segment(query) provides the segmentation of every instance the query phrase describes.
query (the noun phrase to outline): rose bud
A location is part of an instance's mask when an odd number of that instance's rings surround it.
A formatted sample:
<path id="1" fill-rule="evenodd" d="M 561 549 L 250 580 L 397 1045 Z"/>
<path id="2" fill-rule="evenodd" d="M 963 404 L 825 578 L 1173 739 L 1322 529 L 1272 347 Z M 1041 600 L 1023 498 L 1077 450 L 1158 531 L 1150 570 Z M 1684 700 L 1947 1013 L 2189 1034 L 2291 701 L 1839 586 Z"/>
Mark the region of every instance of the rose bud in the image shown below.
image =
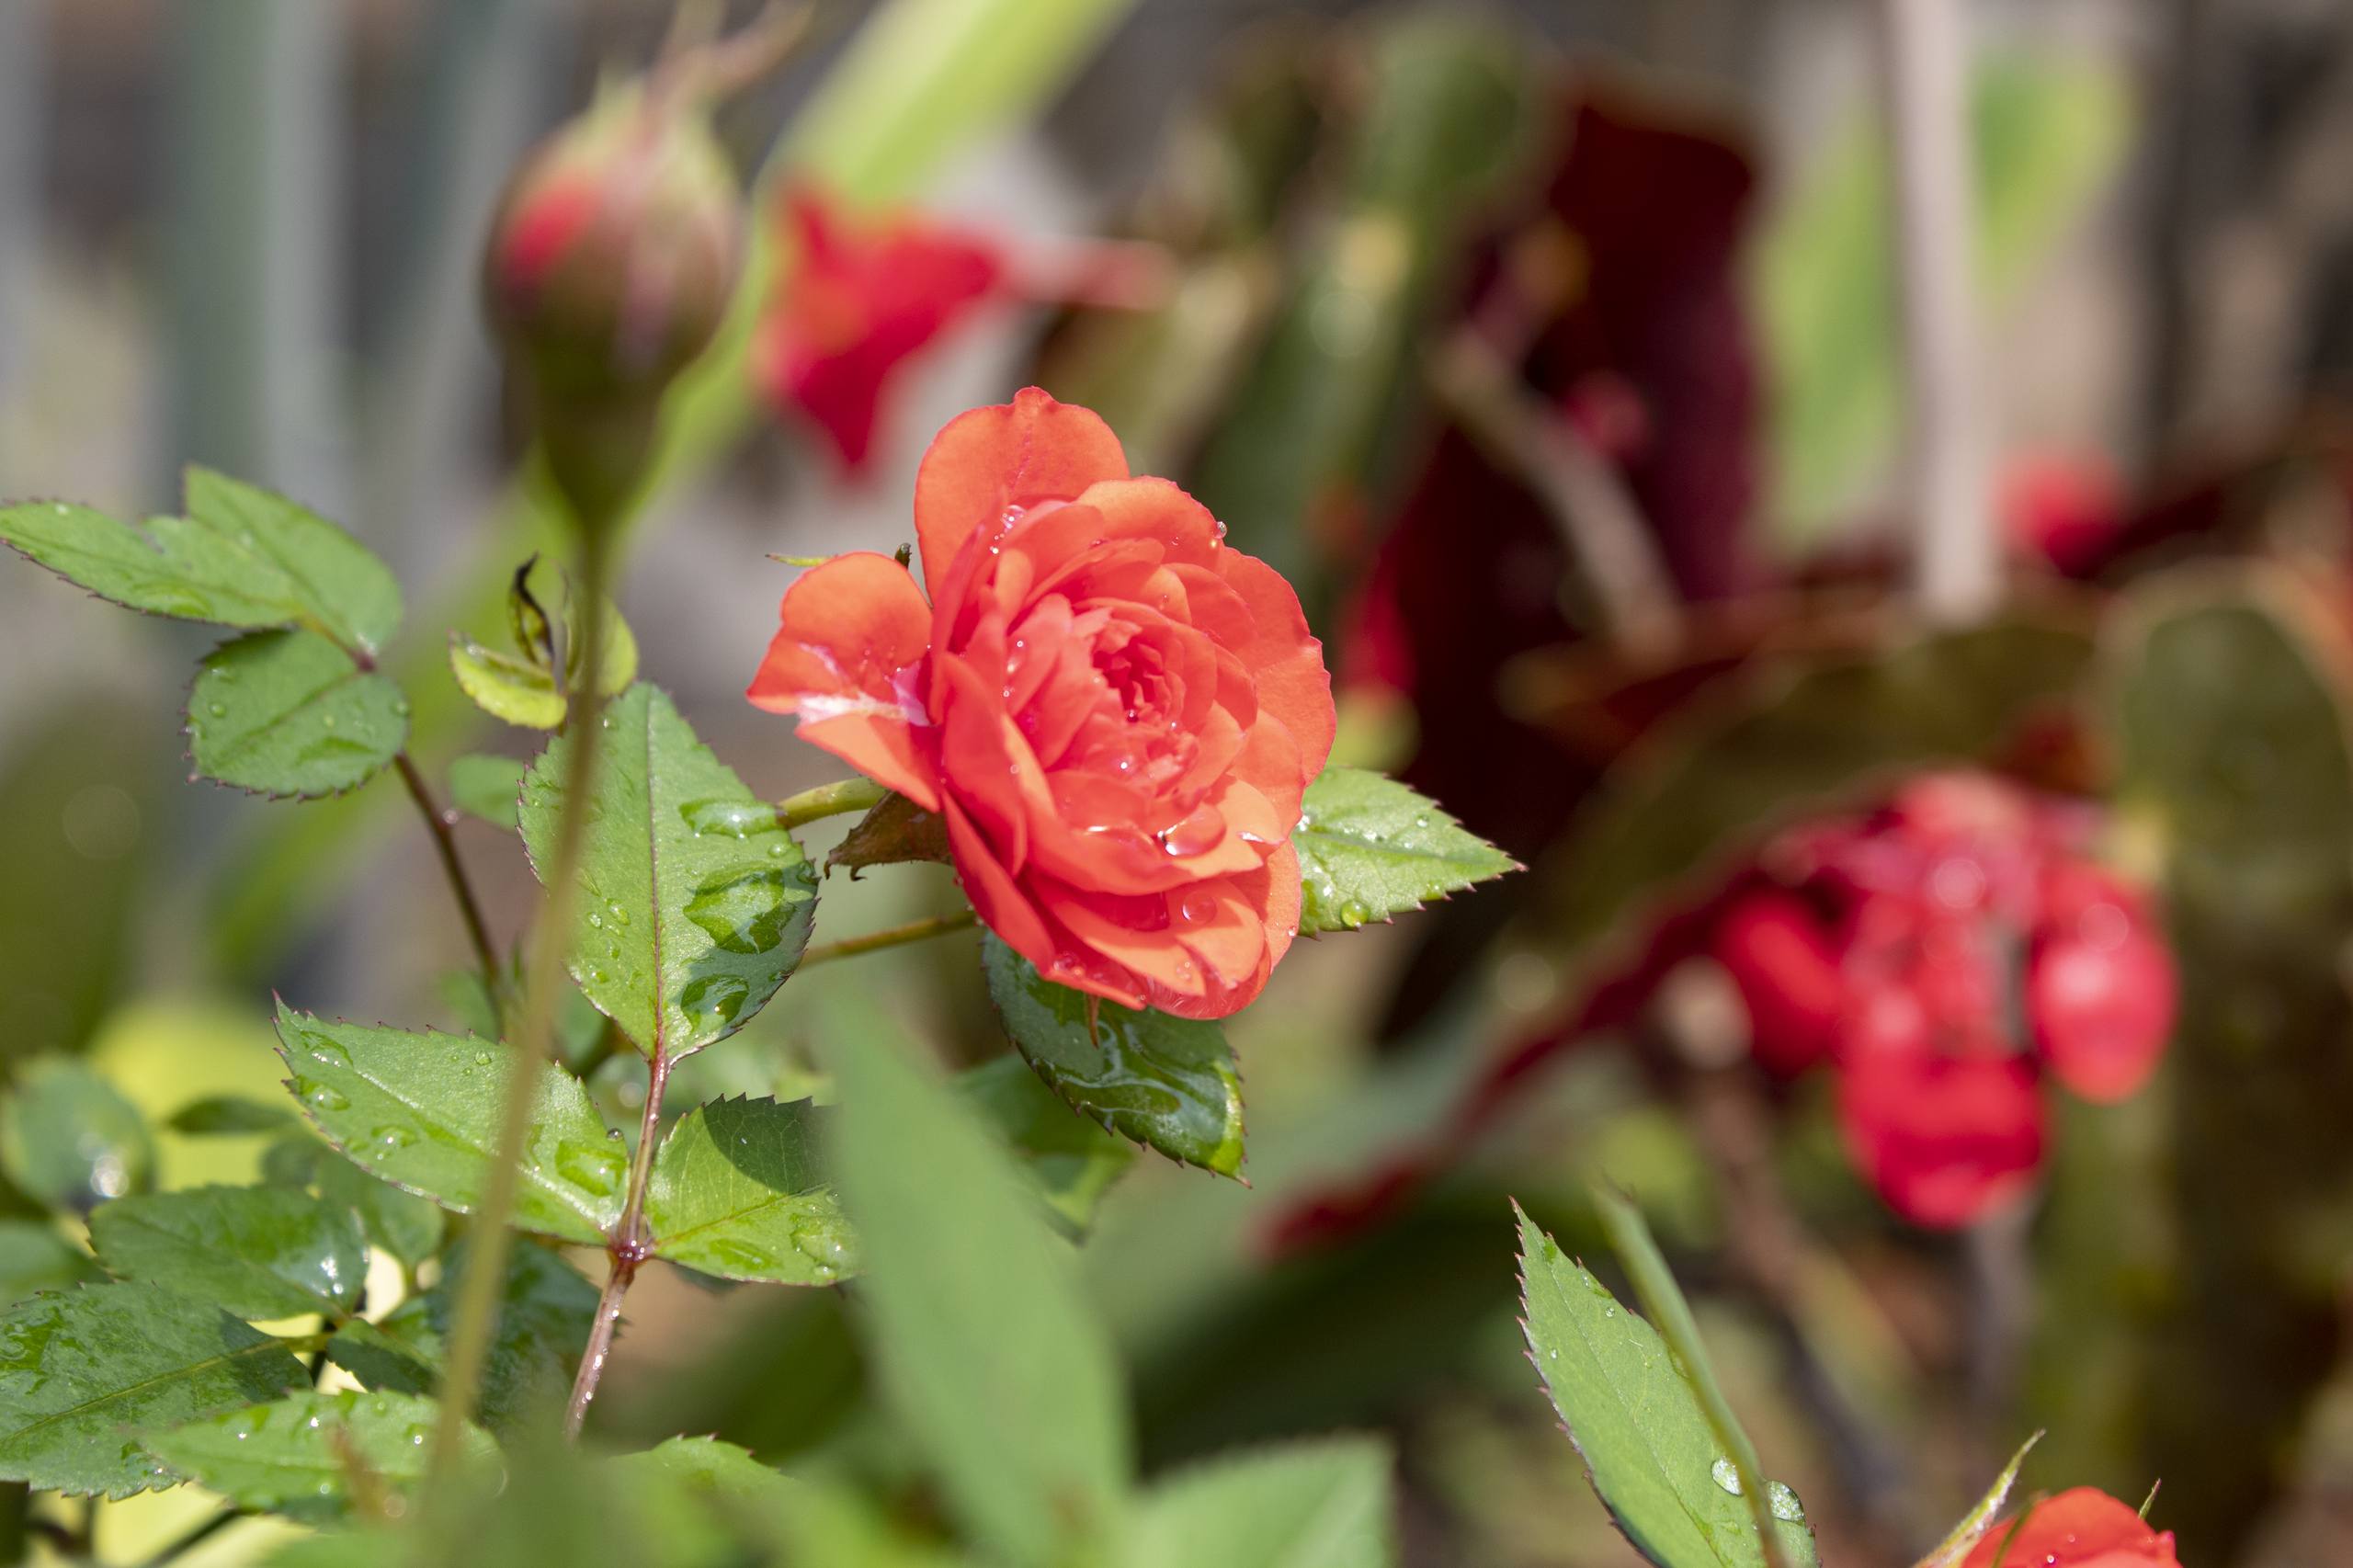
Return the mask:
<path id="1" fill-rule="evenodd" d="M 1793 1077 L 1829 1051 L 1847 1000 L 1847 986 L 1827 931 L 1806 905 L 1784 892 L 1762 891 L 1743 897 L 1725 914 L 1715 933 L 1712 954 L 1733 980 L 1749 1016 L 1751 1053 L 1770 1074 Z"/>
<path id="2" fill-rule="evenodd" d="M 596 513 L 635 480 L 651 439 L 654 403 L 670 381 L 710 345 L 726 311 L 740 256 L 740 199 L 736 176 L 699 102 L 633 85 L 607 89 L 588 112 L 563 127 L 529 156 L 510 184 L 494 222 L 483 268 L 487 314 L 528 386 L 559 483 L 583 512 Z"/>
<path id="3" fill-rule="evenodd" d="M 1916 1224 L 1936 1228 L 1961 1228 L 2023 1193 L 2043 1158 L 2045 1110 L 2031 1058 L 1975 1050 L 1961 1053 L 1901 1049 L 1847 1051 L 1838 1083 L 1837 1112 L 1845 1144 L 1857 1169 L 1898 1213 Z"/>
<path id="4" fill-rule="evenodd" d="M 783 597 L 780 629 L 747 694 L 757 707 L 800 716 L 801 735 L 944 819 L 954 867 L 981 920 L 1051 980 L 1112 1001 L 1196 1017 L 1222 1017 L 1253 999 L 1298 931 L 1302 872 L 1289 836 L 1333 743 L 1336 715 L 1324 660 L 1291 587 L 1267 565 L 1223 545 L 1222 525 L 1168 481 L 1130 477 L 1119 442 L 1099 416 L 1030 388 L 1009 404 L 969 410 L 939 432 L 915 479 L 915 523 L 929 598 L 898 561 L 870 551 L 838 556 L 801 576 Z"/>
<path id="5" fill-rule="evenodd" d="M 1993 1568 L 1997 1562 L 2027 1568 L 2179 1568 L 2172 1533 L 2153 1531 L 2131 1506 L 2093 1488 L 2075 1488 L 2034 1505 L 2013 1534 L 2010 1520 L 1998 1521 L 1978 1540 L 1961 1568 Z"/>
<path id="6" fill-rule="evenodd" d="M 529 157 L 510 186 L 494 227 L 485 278 L 492 319 L 547 388 L 597 394 L 658 390 L 709 345 L 725 313 L 739 261 L 740 197 L 735 173 L 699 105 L 668 101 L 636 85 L 608 89 L 587 113 L 558 131 Z"/>
<path id="7" fill-rule="evenodd" d="M 910 215 L 859 224 L 818 191 L 803 187 L 791 192 L 785 206 L 791 258 L 756 329 L 755 379 L 780 415 L 806 418 L 825 434 L 846 470 L 862 472 L 869 461 L 889 385 L 902 365 L 998 292 L 1006 269 L 995 249 L 977 237 Z"/>

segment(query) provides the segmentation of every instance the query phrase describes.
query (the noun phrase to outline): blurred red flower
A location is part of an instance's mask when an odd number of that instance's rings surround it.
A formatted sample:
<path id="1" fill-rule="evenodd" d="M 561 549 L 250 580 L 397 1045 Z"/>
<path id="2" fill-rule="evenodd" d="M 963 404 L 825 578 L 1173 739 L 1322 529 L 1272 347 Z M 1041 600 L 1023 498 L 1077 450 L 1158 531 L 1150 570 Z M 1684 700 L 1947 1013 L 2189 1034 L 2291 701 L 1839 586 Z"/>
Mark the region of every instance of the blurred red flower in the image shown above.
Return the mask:
<path id="1" fill-rule="evenodd" d="M 790 260 L 756 332 L 755 378 L 780 415 L 805 417 L 824 432 L 847 470 L 860 472 L 869 461 L 891 381 L 900 366 L 999 292 L 1007 269 L 996 248 L 980 237 L 912 214 L 860 222 L 818 190 L 804 187 L 790 191 L 783 205 Z"/>
<path id="2" fill-rule="evenodd" d="M 1961 1568 L 1991 1568 L 1998 1562 L 2011 1568 L 2179 1568 L 2172 1533 L 2153 1531 L 2132 1507 L 2091 1487 L 2065 1491 L 2033 1506 L 2013 1537 L 2007 1522 L 1996 1524 L 1976 1545 Z"/>
<path id="3" fill-rule="evenodd" d="M 1288 835 L 1332 744 L 1336 715 L 1322 654 L 1289 584 L 1260 561 L 1223 546 L 1222 526 L 1168 481 L 1130 477 L 1118 440 L 1098 416 L 1030 388 L 1011 403 L 961 414 L 935 439 L 916 479 L 915 517 L 930 602 L 898 562 L 869 551 L 842 555 L 807 573 L 783 597 L 780 630 L 747 694 L 756 706 L 801 716 L 801 734 L 942 817 L 958 874 L 983 921 L 1053 980 L 1111 1000 L 1201 1018 L 1227 1016 L 1253 999 L 1297 932 L 1301 874 Z"/>
<path id="4" fill-rule="evenodd" d="M 1949 772 L 1912 779 L 1878 813 L 1812 823 L 1781 835 L 1722 896 L 1711 918 L 1707 949 L 1734 982 L 1749 1014 L 1752 1055 L 1772 1074 L 1789 1078 L 1826 1059 L 1837 1074 L 1839 1126 L 1854 1165 L 1901 1215 L 1924 1226 L 1962 1226 L 2018 1196 L 2040 1165 L 2045 1138 L 2044 1072 L 2084 1098 L 2110 1103 L 2134 1093 L 2155 1069 L 2174 1022 L 2177 988 L 2172 958 L 2138 891 L 2082 856 L 2096 819 L 2085 806 L 2039 798 L 1990 776 Z"/>

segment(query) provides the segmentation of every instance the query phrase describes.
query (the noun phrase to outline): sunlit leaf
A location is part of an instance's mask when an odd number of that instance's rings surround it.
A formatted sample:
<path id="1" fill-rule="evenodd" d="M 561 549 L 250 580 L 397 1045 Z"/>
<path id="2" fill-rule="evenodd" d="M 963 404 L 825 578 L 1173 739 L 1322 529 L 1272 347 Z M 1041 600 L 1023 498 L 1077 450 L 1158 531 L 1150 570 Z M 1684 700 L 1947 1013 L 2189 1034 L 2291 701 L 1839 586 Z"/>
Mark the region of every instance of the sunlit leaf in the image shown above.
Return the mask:
<path id="1" fill-rule="evenodd" d="M 269 631 L 251 634 L 222 645 L 205 659 L 190 693 L 187 728 L 191 760 L 203 777 L 271 797 L 314 798 L 354 788 L 388 764 L 406 741 L 408 700 L 388 676 L 362 669 L 336 645 L 308 631 Z"/>
<path id="2" fill-rule="evenodd" d="M 1370 920 L 1383 920 L 1518 868 L 1511 858 L 1464 829 L 1435 804 L 1403 784 L 1367 769 L 1327 767 L 1307 790 L 1301 820 L 1290 837 L 1301 861 L 1302 886 L 1301 935 L 1356 928 Z"/>
<path id="3" fill-rule="evenodd" d="M 281 1003 L 277 1021 L 292 1091 L 307 1119 L 344 1155 L 371 1174 L 461 1213 L 475 1208 L 492 1168 L 511 1056 L 506 1048 L 476 1038 L 358 1026 L 297 1012 Z M 599 1244 L 620 1216 L 627 1153 L 608 1131 L 579 1081 L 551 1064 L 542 1064 L 514 1220 L 520 1227 L 575 1242 Z"/>
<path id="4" fill-rule="evenodd" d="M 678 1121 L 656 1153 L 645 1200 L 645 1221 L 654 1239 L 655 1256 L 721 1278 L 796 1284 L 828 1284 L 857 1267 L 849 1227 L 820 1167 L 818 1110 L 809 1102 L 734 1097 L 696 1107 Z"/>
<path id="5" fill-rule="evenodd" d="M 1333 1439 L 1255 1451 L 1196 1464 L 1162 1480 L 1142 1500 L 1137 1516 L 1133 1568 L 1186 1568 L 1211 1562 L 1222 1568 L 1381 1568 L 1396 1561 L 1390 1489 L 1392 1460 L 1385 1445 L 1374 1439 Z"/>
<path id="6" fill-rule="evenodd" d="M 402 603 L 397 583 L 379 560 L 344 531 L 294 502 L 199 467 L 188 471 L 188 517 L 151 518 L 142 528 L 124 524 L 86 507 L 49 502 L 0 507 L 0 540 L 94 593 L 132 608 L 243 629 L 307 625 L 347 648 L 379 651 L 399 624 Z"/>
<path id="7" fill-rule="evenodd" d="M 279 1343 L 206 1302 L 167 1287 L 150 1284 L 88 1285 L 66 1294 L 34 1298 L 0 1315 L 0 1479 L 26 1482 L 40 1489 L 119 1497 L 172 1482 L 127 1434 L 156 1430 L 226 1409 L 264 1402 L 308 1382 L 304 1368 Z"/>
<path id="8" fill-rule="evenodd" d="M 451 635 L 449 666 L 459 687 L 475 705 L 492 716 L 513 725 L 552 731 L 563 723 L 567 709 L 565 697 L 558 688 L 551 673 L 517 657 L 490 648 L 458 634 Z"/>
<path id="9" fill-rule="evenodd" d="M 271 1403 L 224 1413 L 142 1437 L 143 1446 L 177 1474 L 220 1494 L 239 1508 L 278 1514 L 310 1524 L 334 1524 L 351 1512 L 357 1485 L 374 1507 L 404 1500 L 425 1476 L 437 1406 L 432 1399 L 403 1393 L 304 1390 Z M 468 1426 L 469 1457 L 478 1462 L 493 1460 L 496 1449 L 486 1433 Z"/>
<path id="10" fill-rule="evenodd" d="M 1233 1056 L 1219 1024 L 1101 1003 L 1042 978 L 1032 964 L 991 934 L 984 940 L 984 965 L 990 994 L 1013 1043 L 1048 1085 L 1075 1109 L 1114 1132 L 1145 1144 L 1175 1159 L 1229 1176 L 1238 1173 L 1244 1155 L 1241 1085 Z"/>
<path id="11" fill-rule="evenodd" d="M 125 1198 L 102 1206 L 90 1216 L 91 1244 L 101 1263 L 119 1278 L 171 1284 L 247 1319 L 280 1319 L 313 1312 L 338 1317 L 356 1305 L 366 1274 L 366 1247 L 353 1214 L 306 1193 L 282 1187 L 210 1187 Z"/>
<path id="12" fill-rule="evenodd" d="M 1107 1545 L 1131 1467 L 1125 1392 L 1109 1338 L 1082 1294 L 1067 1245 L 1052 1233 L 1001 1146 L 949 1089 L 913 1065 L 910 1043 L 870 1002 L 846 998 L 824 1031 L 842 1096 L 834 1163 L 867 1269 L 859 1292 L 870 1328 L 867 1344 L 905 1437 L 938 1475 L 950 1508 L 977 1540 L 1011 1563 L 1039 1567 L 1087 1559 Z"/>
<path id="13" fill-rule="evenodd" d="M 571 969 L 583 992 L 644 1051 L 676 1059 L 728 1036 L 756 1015 L 791 971 L 807 940 L 815 898 L 815 877 L 795 841 L 778 825 L 774 811 L 699 741 L 665 693 L 640 684 L 608 704 L 593 811 L 575 896 Z M 520 821 L 534 865 L 543 869 L 553 852 L 570 736 L 553 740 L 527 775 Z"/>

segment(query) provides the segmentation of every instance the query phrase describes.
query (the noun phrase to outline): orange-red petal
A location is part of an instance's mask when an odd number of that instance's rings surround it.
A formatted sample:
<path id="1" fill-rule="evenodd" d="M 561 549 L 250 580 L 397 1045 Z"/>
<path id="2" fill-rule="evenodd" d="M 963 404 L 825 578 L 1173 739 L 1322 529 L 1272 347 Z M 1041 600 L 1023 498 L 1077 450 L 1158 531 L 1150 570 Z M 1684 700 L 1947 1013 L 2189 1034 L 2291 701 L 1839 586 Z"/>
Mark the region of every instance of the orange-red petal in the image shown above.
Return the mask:
<path id="1" fill-rule="evenodd" d="M 938 592 L 962 545 L 976 529 L 999 523 L 1008 512 L 1049 500 L 1071 500 L 1098 480 L 1124 478 L 1128 472 L 1123 453 L 1110 427 L 1090 409 L 1060 403 L 1039 388 L 1024 388 L 1010 404 L 984 406 L 961 414 L 940 431 L 923 460 L 915 483 L 915 517 L 926 579 Z"/>

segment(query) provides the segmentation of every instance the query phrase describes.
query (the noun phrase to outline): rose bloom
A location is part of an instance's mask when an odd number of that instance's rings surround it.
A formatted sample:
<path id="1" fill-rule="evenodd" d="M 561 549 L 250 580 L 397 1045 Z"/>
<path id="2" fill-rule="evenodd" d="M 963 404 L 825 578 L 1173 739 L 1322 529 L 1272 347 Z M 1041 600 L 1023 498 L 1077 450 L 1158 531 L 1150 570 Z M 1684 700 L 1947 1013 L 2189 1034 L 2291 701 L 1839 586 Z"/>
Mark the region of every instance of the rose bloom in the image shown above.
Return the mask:
<path id="1" fill-rule="evenodd" d="M 1997 1560 L 2007 1568 L 2179 1568 L 2171 1532 L 2153 1532 L 2132 1507 L 2093 1488 L 2074 1488 L 2034 1506 L 2013 1539 L 2008 1520 L 1998 1523 L 1977 1542 L 1961 1568 L 1992 1568 Z"/>
<path id="2" fill-rule="evenodd" d="M 942 818 L 958 875 L 982 920 L 1051 980 L 1112 1001 L 1200 1018 L 1227 1016 L 1253 999 L 1297 932 L 1302 875 L 1288 836 L 1332 745 L 1336 715 L 1322 654 L 1291 587 L 1264 562 L 1222 545 L 1222 525 L 1168 481 L 1130 477 L 1117 438 L 1098 416 L 1031 388 L 1009 404 L 970 410 L 939 432 L 916 477 L 914 514 L 929 602 L 904 568 L 881 553 L 847 553 L 807 573 L 783 597 L 780 629 L 747 694 L 756 706 L 801 718 L 801 734 Z"/>

